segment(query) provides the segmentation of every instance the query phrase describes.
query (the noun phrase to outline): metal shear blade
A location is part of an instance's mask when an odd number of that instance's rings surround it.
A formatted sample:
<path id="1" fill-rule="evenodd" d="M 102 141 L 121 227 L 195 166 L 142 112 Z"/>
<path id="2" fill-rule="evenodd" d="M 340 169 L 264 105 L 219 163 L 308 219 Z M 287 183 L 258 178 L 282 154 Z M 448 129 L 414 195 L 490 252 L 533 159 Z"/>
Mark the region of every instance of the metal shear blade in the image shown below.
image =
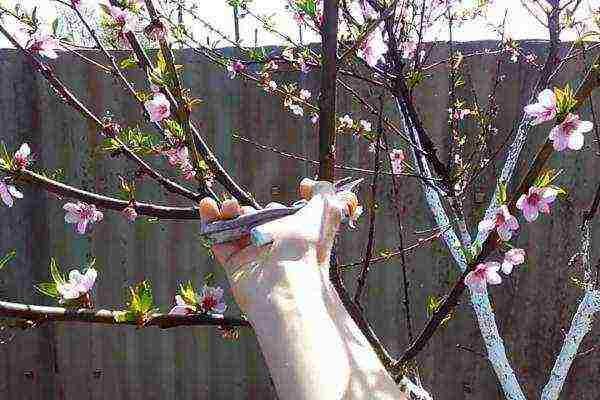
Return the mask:
<path id="1" fill-rule="evenodd" d="M 218 221 L 206 224 L 202 224 L 199 234 L 213 244 L 223 243 L 233 241 L 251 233 L 252 229 L 266 223 L 295 213 L 307 204 L 307 200 L 301 200 L 288 207 L 276 208 L 269 208 L 261 210 L 229 220 Z M 334 183 L 336 193 L 355 190 L 364 179 L 350 180 L 353 178 L 345 178 Z"/>

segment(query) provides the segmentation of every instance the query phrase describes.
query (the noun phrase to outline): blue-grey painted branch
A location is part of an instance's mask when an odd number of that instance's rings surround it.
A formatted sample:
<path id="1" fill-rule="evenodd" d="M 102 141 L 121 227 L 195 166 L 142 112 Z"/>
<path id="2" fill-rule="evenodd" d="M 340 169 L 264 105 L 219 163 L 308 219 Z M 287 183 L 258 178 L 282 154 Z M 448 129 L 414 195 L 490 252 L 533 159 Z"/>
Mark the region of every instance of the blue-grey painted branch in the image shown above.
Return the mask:
<path id="1" fill-rule="evenodd" d="M 507 400 L 525 400 L 525 397 L 507 358 L 506 351 L 503 341 L 498 331 L 493 310 L 491 306 L 487 290 L 480 292 L 471 291 L 471 301 L 486 348 L 489 360 L 497 376 L 504 391 Z"/>
<path id="2" fill-rule="evenodd" d="M 591 237 L 590 224 L 590 220 L 586 218 L 583 223 L 582 230 L 582 235 L 580 249 L 581 247 L 580 254 L 582 258 L 582 262 L 584 281 L 587 292 L 594 288 L 594 284 L 592 276 L 593 275 L 591 266 L 590 261 L 590 256 L 589 252 Z"/>
<path id="3" fill-rule="evenodd" d="M 516 165 L 527 138 L 528 132 L 531 126 L 529 120 L 524 117 L 519 124 L 516 136 L 514 140 L 509 148 L 506 160 L 503 166 L 499 180 L 499 184 L 509 185 L 515 171 Z M 499 205 L 497 200 L 500 188 L 501 186 L 497 185 L 489 205 L 485 214 L 485 219 L 491 218 Z M 481 245 L 487 238 L 487 233 L 483 232 L 477 232 L 476 244 Z"/>
<path id="4" fill-rule="evenodd" d="M 600 290 L 594 290 L 594 284 L 592 281 L 592 271 L 590 263 L 590 255 L 589 251 L 591 239 L 590 225 L 591 223 L 591 215 L 584 218 L 579 256 L 582 257 L 584 280 L 586 287 L 586 292 L 572 321 L 570 329 L 565 338 L 563 345 L 552 370 L 549 380 L 543 390 L 541 400 L 557 400 L 565 380 L 582 340 L 590 330 L 593 322 L 592 317 L 600 308 Z"/>
<path id="5" fill-rule="evenodd" d="M 565 338 L 562 348 L 558 356 L 553 368 L 548 382 L 542 391 L 541 400 L 554 400 L 558 399 L 560 393 L 570 367 L 577 354 L 578 349 L 581 342 L 585 335 L 591 330 L 593 319 L 593 315 L 600 310 L 600 291 L 596 290 L 589 290 L 585 294 L 572 321 L 569 331 Z"/>
<path id="6" fill-rule="evenodd" d="M 487 292 L 479 294 L 471 292 L 471 300 L 478 322 L 481 333 L 487 349 L 489 359 L 508 400 L 525 400 L 525 397 L 507 358 L 503 341 L 499 334 L 494 315 Z M 436 222 L 439 226 L 446 226 L 449 222 L 449 218 L 443 207 L 438 191 L 424 181 L 423 188 L 428 206 L 433 215 Z M 452 226 L 442 235 L 459 269 L 463 272 L 467 269 L 467 262 L 459 240 Z M 404 111 L 402 103 L 396 99 L 399 112 L 405 129 L 418 147 L 419 139 Z M 426 177 L 431 177 L 431 173 L 424 158 L 420 153 L 413 150 L 412 154 L 420 174 Z"/>
<path id="7" fill-rule="evenodd" d="M 464 212 L 461 201 L 456 197 L 449 197 L 448 200 L 452 209 L 456 222 L 460 237 L 463 248 L 469 248 L 471 244 L 472 239 L 468 229 L 466 223 Z"/>
<path id="8" fill-rule="evenodd" d="M 421 149 L 421 145 L 417 134 L 412 127 L 409 120 L 405 118 L 406 113 L 402 104 L 397 98 L 396 101 L 397 107 L 402 117 L 403 124 L 413 144 L 411 147 L 413 158 L 420 175 L 426 179 L 421 180 L 426 200 L 433 215 L 437 226 L 440 227 L 450 226 L 450 221 L 441 200 L 438 189 L 427 180 L 428 178 L 432 178 L 432 175 L 423 152 L 416 151 L 415 148 Z M 459 266 L 462 272 L 466 269 L 467 263 L 464 254 L 461 249 L 461 243 L 452 227 L 442 232 L 442 237 Z"/>

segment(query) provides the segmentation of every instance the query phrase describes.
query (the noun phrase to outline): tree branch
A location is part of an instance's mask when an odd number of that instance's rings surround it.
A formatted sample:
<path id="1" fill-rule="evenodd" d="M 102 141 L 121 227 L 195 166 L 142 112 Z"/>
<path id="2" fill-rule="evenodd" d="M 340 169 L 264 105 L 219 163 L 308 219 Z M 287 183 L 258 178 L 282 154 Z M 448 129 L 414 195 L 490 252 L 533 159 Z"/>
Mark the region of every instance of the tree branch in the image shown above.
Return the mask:
<path id="1" fill-rule="evenodd" d="M 252 196 L 240 187 L 227 172 L 220 163 L 193 123 L 190 120 L 190 127 L 196 150 L 209 167 L 215 178 L 225 189 L 243 205 L 250 205 L 258 209 L 262 208 Z M 147 75 L 154 69 L 152 63 L 133 32 L 127 32 L 126 37 L 134 53 L 138 59 L 141 68 L 145 71 Z M 175 108 L 177 110 L 180 106 L 171 92 L 168 88 L 162 87 L 163 92 Z"/>
<path id="2" fill-rule="evenodd" d="M 338 21 L 338 0 L 324 0 L 324 22 L 321 30 L 322 42 L 323 62 L 321 74 L 321 86 L 319 120 L 319 179 L 333 182 L 334 178 L 335 151 L 336 137 L 336 93 L 337 71 L 337 43 Z"/>
<path id="3" fill-rule="evenodd" d="M 118 211 L 122 211 L 126 208 L 131 205 L 128 201 L 118 199 L 90 192 L 67 185 L 26 169 L 15 171 L 6 171 L 8 174 L 13 176 L 16 180 L 34 184 L 41 187 L 47 191 L 54 194 L 65 197 L 75 199 L 107 209 Z M 169 207 L 139 202 L 135 202 L 133 206 L 138 214 L 163 219 L 199 220 L 200 218 L 197 208 L 193 207 L 186 208 L 180 207 Z"/>
<path id="4" fill-rule="evenodd" d="M 182 326 L 216 326 L 239 327 L 250 327 L 249 321 L 243 319 L 227 317 L 222 318 L 206 314 L 174 315 L 156 313 L 151 315 L 143 325 L 135 321 L 116 322 L 115 317 L 119 311 L 109 310 L 77 309 L 72 309 L 25 304 L 0 301 L 0 317 L 15 318 L 34 322 L 34 326 L 46 322 L 76 322 L 115 325 L 128 325 L 140 327 L 155 326 L 164 329 Z M 30 324 L 23 324 L 23 328 L 31 327 Z"/>
<path id="5" fill-rule="evenodd" d="M 474 269 L 476 265 L 484 261 L 487 256 L 495 249 L 498 243 L 498 236 L 494 233 L 487 238 L 483 244 L 482 249 L 476 260 L 470 263 L 468 267 L 462 274 L 440 306 L 432 315 L 425 327 L 416 339 L 400 358 L 395 366 L 395 370 L 399 370 L 400 366 L 404 364 L 413 358 L 424 348 L 447 315 L 454 309 L 465 288 L 464 279 L 469 272 Z M 538 152 L 526 175 L 521 182 L 518 188 L 509 203 L 509 209 L 512 214 L 515 210 L 515 206 L 520 195 L 526 193 L 540 173 L 553 152 L 552 144 L 548 138 Z M 592 65 L 578 89 L 575 95 L 577 102 L 576 109 L 581 106 L 584 100 L 590 96 L 592 90 L 600 86 L 600 72 Z M 600 55 L 595 59 L 594 64 L 600 62 Z"/>
<path id="6" fill-rule="evenodd" d="M 369 228 L 368 239 L 366 249 L 366 253 L 363 266 L 357 280 L 357 287 L 354 296 L 353 301 L 360 307 L 361 298 L 366 285 L 372 257 L 375 237 L 375 223 L 376 217 L 375 213 L 377 205 L 376 201 L 377 193 L 377 188 L 379 180 L 381 142 L 383 134 L 383 123 L 382 119 L 383 109 L 383 95 L 380 95 L 380 102 L 379 107 L 380 117 L 378 123 L 377 135 L 374 141 L 375 147 L 374 168 L 374 173 L 371 184 L 371 203 L 369 207 Z"/>
<path id="7" fill-rule="evenodd" d="M 47 65 L 20 45 L 8 31 L 0 24 L 0 32 L 21 52 L 27 56 L 32 63 L 35 69 L 46 79 L 48 83 L 59 95 L 66 103 L 76 110 L 99 131 L 103 131 L 107 128 L 100 118 L 93 113 L 85 104 L 76 97 L 73 93 L 53 72 Z M 191 191 L 163 176 L 130 149 L 127 145 L 117 138 L 115 138 L 124 154 L 139 165 L 141 170 L 157 181 L 167 190 L 173 193 L 181 195 L 191 200 L 196 201 L 205 195 L 203 194 L 198 194 Z"/>

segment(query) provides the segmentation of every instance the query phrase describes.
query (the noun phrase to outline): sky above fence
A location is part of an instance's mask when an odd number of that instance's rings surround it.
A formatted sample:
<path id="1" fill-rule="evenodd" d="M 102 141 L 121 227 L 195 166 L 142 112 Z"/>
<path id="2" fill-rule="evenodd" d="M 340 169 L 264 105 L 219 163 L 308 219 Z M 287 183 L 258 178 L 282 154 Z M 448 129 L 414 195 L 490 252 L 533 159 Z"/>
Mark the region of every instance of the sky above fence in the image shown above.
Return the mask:
<path id="1" fill-rule="evenodd" d="M 515 39 L 547 39 L 547 30 L 531 16 L 522 4 L 522 0 L 493 0 L 487 12 L 487 18 L 481 18 L 475 22 L 470 22 L 464 26 L 454 28 L 453 35 L 455 41 L 466 41 L 496 39 L 500 36 L 492 26 L 500 25 L 506 16 L 506 34 Z M 232 9 L 225 0 L 189 0 L 189 4 L 194 3 L 199 6 L 200 14 L 216 28 L 234 38 L 234 22 Z M 263 15 L 271 16 L 277 28 L 298 40 L 300 36 L 298 25 L 285 10 L 286 0 L 255 0 L 250 5 L 250 9 Z M 250 16 L 245 16 L 240 22 L 240 36 L 247 45 L 282 45 L 282 40 L 278 36 L 265 31 L 260 24 Z M 5 0 L 5 4 L 12 5 L 19 2 L 27 8 L 39 7 L 38 16 L 50 22 L 58 15 L 57 7 L 63 7 L 50 0 Z M 204 42 L 208 37 L 212 43 L 219 40 L 218 36 L 196 22 L 191 24 L 196 36 Z M 590 10 L 600 8 L 600 0 L 583 0 L 575 19 L 591 14 Z M 427 40 L 448 40 L 448 35 L 446 23 L 441 23 L 429 32 Z M 304 42 L 318 41 L 317 35 L 310 32 L 302 32 L 302 38 Z M 578 36 L 574 30 L 566 30 L 561 36 L 562 40 L 573 40 Z M 463 0 L 460 7 L 470 7 L 481 0 Z M 93 8 L 98 0 L 84 0 L 84 4 Z M 3 37 L 0 41 L 0 47 L 11 47 Z M 540 10 L 532 6 L 534 11 L 540 15 Z M 221 41 L 222 46 L 228 46 L 225 42 Z M 564 0 L 560 2 L 567 4 L 569 0 Z M 211 7 L 202 7 L 209 3 Z"/>

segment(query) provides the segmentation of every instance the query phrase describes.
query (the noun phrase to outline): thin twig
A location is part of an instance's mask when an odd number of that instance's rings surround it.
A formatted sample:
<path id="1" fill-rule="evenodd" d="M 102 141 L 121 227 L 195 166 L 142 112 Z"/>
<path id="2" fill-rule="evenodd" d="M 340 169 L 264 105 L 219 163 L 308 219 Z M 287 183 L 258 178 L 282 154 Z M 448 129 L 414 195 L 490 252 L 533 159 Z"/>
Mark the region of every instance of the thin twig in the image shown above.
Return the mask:
<path id="1" fill-rule="evenodd" d="M 383 133 L 383 122 L 381 116 L 378 122 L 377 134 L 375 140 L 375 154 L 373 168 L 375 172 L 372 179 L 371 188 L 371 203 L 369 209 L 369 227 L 368 238 L 366 248 L 366 253 L 363 266 L 357 280 L 357 286 L 353 300 L 358 306 L 362 308 L 361 304 L 361 300 L 367 281 L 368 274 L 370 270 L 370 263 L 373 255 L 373 251 L 375 236 L 375 226 L 377 202 L 377 189 L 379 180 L 381 140 Z M 380 95 L 380 101 L 379 108 L 380 116 L 383 114 L 383 95 Z"/>

